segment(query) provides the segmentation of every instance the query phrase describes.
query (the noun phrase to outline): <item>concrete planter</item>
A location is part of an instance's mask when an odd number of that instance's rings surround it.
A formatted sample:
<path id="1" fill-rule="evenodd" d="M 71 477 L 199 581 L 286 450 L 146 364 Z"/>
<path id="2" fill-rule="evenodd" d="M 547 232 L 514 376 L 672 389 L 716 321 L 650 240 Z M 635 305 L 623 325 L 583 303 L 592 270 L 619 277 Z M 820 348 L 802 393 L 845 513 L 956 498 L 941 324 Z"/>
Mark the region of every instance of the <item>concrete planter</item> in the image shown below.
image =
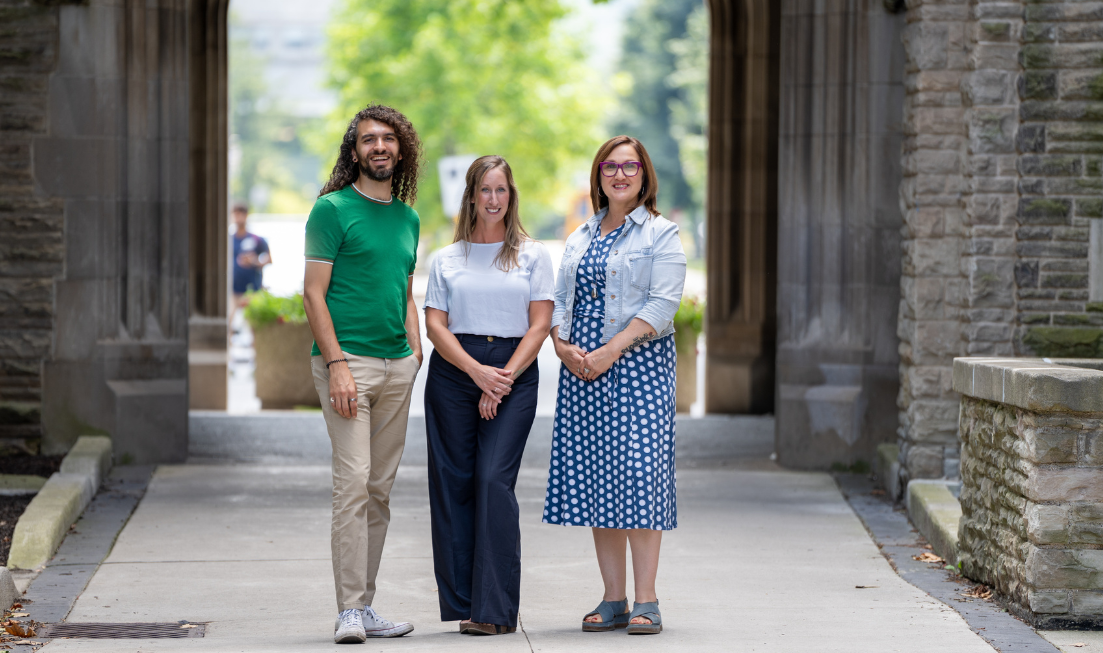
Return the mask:
<path id="1" fill-rule="evenodd" d="M 697 391 L 697 346 L 698 334 L 689 330 L 676 331 L 674 335 L 677 354 L 677 362 L 676 373 L 677 377 L 676 396 L 676 410 L 680 413 L 688 413 L 692 404 L 696 401 Z"/>
<path id="2" fill-rule="evenodd" d="M 1103 372 L 1095 370 L 1103 361 L 993 358 L 957 358 L 953 368 L 953 389 L 962 394 L 959 422 L 962 485 L 958 553 L 963 575 L 991 585 L 1007 599 L 1009 608 L 1039 628 L 1103 628 Z"/>
<path id="3" fill-rule="evenodd" d="M 313 341 L 313 336 L 307 323 L 271 323 L 254 331 L 254 346 L 256 354 L 256 369 L 255 374 L 256 392 L 263 409 L 289 409 L 298 406 L 319 406 L 319 399 L 314 385 L 310 363 L 310 352 Z"/>

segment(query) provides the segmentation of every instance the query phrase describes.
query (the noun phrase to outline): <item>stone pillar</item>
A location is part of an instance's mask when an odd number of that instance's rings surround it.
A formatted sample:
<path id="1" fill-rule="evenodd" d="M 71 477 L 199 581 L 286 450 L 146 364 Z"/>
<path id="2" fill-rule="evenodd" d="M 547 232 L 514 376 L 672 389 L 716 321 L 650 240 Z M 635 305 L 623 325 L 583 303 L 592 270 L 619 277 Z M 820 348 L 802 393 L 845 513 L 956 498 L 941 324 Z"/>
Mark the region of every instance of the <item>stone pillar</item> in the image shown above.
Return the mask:
<path id="1" fill-rule="evenodd" d="M 1103 374 L 1100 361 L 1066 360 L 961 358 L 954 361 L 954 389 L 962 393 L 960 430 L 962 487 L 959 556 L 963 575 L 987 584 L 1006 597 L 1011 610 L 1038 628 L 1103 628 L 1103 486 Z"/>
<path id="2" fill-rule="evenodd" d="M 117 460 L 125 462 L 183 461 L 187 447 L 188 224 L 188 25 L 186 0 L 154 0 L 137 4 L 92 0 L 83 4 L 57 8 L 59 34 L 57 56 L 48 85 L 48 116 L 44 133 L 33 136 L 30 144 L 36 195 L 59 201 L 64 208 L 64 270 L 54 281 L 55 318 L 51 350 L 43 366 L 43 450 L 64 452 L 80 434 L 105 433 L 112 437 Z"/>
<path id="3" fill-rule="evenodd" d="M 900 344 L 899 442 L 902 479 L 941 477 L 954 470 L 946 468 L 946 451 L 956 452 L 958 400 L 951 387 L 951 359 L 966 352 L 966 341 L 962 336 L 962 312 L 968 307 L 967 288 L 962 273 L 962 254 L 965 248 L 965 170 L 968 154 L 968 130 L 961 88 L 970 65 L 966 36 L 971 8 L 966 0 L 909 0 L 903 40 L 907 57 L 905 82 L 903 172 L 900 195 L 904 216 L 901 297 L 898 325 Z"/>
<path id="4" fill-rule="evenodd" d="M 899 160 L 904 91 L 903 15 L 889 12 L 879 3 L 853 0 L 827 4 L 786 0 L 782 1 L 779 165 L 777 413 L 776 450 L 779 462 L 788 467 L 815 468 L 873 460 L 877 444 L 895 438 L 899 355 L 894 325 L 900 301 L 900 213 L 897 190 L 901 179 Z"/>
<path id="5" fill-rule="evenodd" d="M 710 0 L 711 30 L 707 221 L 708 235 L 708 301 L 706 331 L 705 409 L 709 412 L 770 412 L 774 404 L 774 348 L 776 328 L 777 110 L 779 3 L 772 0 Z"/>
<path id="6" fill-rule="evenodd" d="M 189 275 L 189 408 L 226 410 L 228 400 L 228 347 L 229 265 L 227 212 L 228 148 L 227 32 L 228 0 L 197 0 L 189 3 L 189 136 L 191 145 L 189 177 L 189 216 L 190 242 Z"/>

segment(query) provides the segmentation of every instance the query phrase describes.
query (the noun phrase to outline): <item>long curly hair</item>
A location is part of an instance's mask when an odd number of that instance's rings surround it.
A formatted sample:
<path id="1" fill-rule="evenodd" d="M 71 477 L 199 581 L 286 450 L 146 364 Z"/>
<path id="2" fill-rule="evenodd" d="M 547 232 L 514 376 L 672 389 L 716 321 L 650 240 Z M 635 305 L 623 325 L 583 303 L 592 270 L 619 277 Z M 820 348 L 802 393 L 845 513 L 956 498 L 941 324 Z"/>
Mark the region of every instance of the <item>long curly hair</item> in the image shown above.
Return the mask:
<path id="1" fill-rule="evenodd" d="M 412 206 L 416 200 L 418 180 L 422 154 L 422 146 L 416 131 L 410 121 L 400 112 L 388 106 L 377 104 L 370 104 L 355 115 L 349 124 L 340 145 L 338 157 L 328 180 L 319 193 L 319 197 L 342 189 L 357 180 L 360 174 L 359 164 L 353 160 L 355 149 L 359 121 L 371 119 L 388 125 L 394 129 L 399 143 L 399 153 L 402 158 L 396 163 L 392 181 L 392 192 L 400 201 Z"/>
<path id="2" fill-rule="evenodd" d="M 463 242 L 465 255 L 469 254 L 471 237 L 475 230 L 477 222 L 474 200 L 483 179 L 490 170 L 497 168 L 502 170 L 506 178 L 509 191 L 509 201 L 504 218 L 506 234 L 504 243 L 495 260 L 496 267 L 505 272 L 519 266 L 519 254 L 525 245 L 531 238 L 521 223 L 519 212 L 519 193 L 509 165 L 503 157 L 495 155 L 488 155 L 479 158 L 471 164 L 466 174 L 466 183 L 459 214 L 456 220 L 453 242 Z"/>

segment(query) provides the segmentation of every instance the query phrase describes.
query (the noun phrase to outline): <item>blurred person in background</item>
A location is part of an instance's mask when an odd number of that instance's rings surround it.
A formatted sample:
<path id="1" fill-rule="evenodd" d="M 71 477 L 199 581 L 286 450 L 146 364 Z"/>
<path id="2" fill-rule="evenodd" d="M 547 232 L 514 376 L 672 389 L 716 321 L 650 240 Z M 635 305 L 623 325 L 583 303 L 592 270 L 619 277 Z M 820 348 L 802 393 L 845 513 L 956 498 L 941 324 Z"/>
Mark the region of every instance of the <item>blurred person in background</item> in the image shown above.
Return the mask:
<path id="1" fill-rule="evenodd" d="M 453 243 L 437 253 L 431 268 L 425 304 L 427 334 L 433 345 L 425 391 L 430 506 L 434 563 L 442 621 L 460 620 L 459 631 L 477 636 L 516 632 L 521 574 L 519 510 L 514 490 L 525 445 L 535 417 L 539 379 L 536 356 L 549 332 L 554 299 L 554 274 L 549 253 L 542 244 L 530 238 L 520 222 L 518 191 L 509 164 L 499 156 L 483 156 L 469 166 Z"/>
<path id="2" fill-rule="evenodd" d="M 267 241 L 258 235 L 248 232 L 247 227 L 249 208 L 245 203 L 236 203 L 232 208 L 232 218 L 236 228 L 232 237 L 233 259 L 232 287 L 234 299 L 234 312 L 239 308 L 244 306 L 244 294 L 250 291 L 259 291 L 263 286 L 263 268 L 273 262 Z"/>
<path id="3" fill-rule="evenodd" d="M 657 634 L 663 629 L 655 587 L 662 532 L 676 527 L 675 424 L 676 354 L 672 321 L 680 303 L 686 272 L 686 260 L 676 225 L 662 217 L 657 210 L 657 175 L 643 144 L 630 136 L 617 136 L 600 146 L 591 168 L 591 204 L 596 214 L 567 238 L 556 284 L 551 334 L 561 366 L 554 423 L 549 478 L 543 522 L 591 527 L 605 594 L 598 607 L 583 617 L 583 632 L 608 631 L 626 627 L 629 634 Z M 628 611 L 626 591 L 626 556 L 629 543 L 633 554 L 634 607 Z"/>

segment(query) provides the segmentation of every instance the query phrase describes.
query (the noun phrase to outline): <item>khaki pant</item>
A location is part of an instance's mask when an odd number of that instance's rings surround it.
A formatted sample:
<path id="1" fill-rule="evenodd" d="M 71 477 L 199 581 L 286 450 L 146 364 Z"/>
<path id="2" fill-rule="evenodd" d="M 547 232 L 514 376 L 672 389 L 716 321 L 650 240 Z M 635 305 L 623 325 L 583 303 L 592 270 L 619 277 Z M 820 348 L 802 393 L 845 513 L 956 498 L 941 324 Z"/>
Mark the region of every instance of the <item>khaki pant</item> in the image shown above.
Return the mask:
<path id="1" fill-rule="evenodd" d="M 328 371 L 320 355 L 312 357 L 312 369 L 333 449 L 332 468 L 333 483 L 331 535 L 332 564 L 339 610 L 358 609 L 371 604 L 376 590 L 376 578 L 390 517 L 389 496 L 404 447 L 411 393 L 419 365 L 415 356 L 398 359 L 362 357 L 344 353 L 357 388 L 357 417 L 348 420 L 334 410 L 330 402 Z"/>

